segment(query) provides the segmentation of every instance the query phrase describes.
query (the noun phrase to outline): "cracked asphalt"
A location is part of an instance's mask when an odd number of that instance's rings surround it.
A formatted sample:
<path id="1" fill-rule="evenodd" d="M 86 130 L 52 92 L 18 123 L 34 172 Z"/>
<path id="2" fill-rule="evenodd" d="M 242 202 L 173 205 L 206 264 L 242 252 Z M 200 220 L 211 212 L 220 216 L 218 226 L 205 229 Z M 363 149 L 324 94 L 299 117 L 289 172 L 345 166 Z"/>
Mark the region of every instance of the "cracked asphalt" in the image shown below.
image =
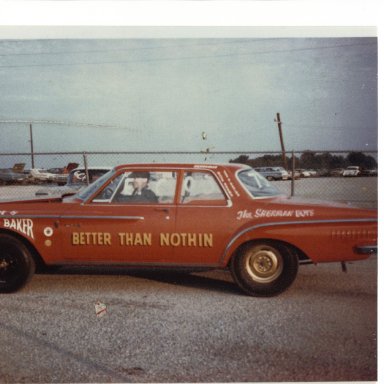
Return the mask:
<path id="1" fill-rule="evenodd" d="M 1 353 L 0 366 L 0 383 L 87 382 L 245 382 L 292 381 L 377 381 L 377 256 L 364 261 L 348 264 L 348 273 L 343 273 L 339 264 L 309 265 L 300 267 L 298 277 L 291 288 L 279 296 L 271 298 L 254 298 L 244 295 L 233 282 L 227 271 L 216 271 L 188 274 L 166 272 L 80 269 L 64 269 L 56 273 L 35 275 L 25 289 L 13 294 L 1 295 L 0 336 Z M 95 304 L 99 302 L 104 303 L 108 311 L 101 317 L 96 317 Z"/>

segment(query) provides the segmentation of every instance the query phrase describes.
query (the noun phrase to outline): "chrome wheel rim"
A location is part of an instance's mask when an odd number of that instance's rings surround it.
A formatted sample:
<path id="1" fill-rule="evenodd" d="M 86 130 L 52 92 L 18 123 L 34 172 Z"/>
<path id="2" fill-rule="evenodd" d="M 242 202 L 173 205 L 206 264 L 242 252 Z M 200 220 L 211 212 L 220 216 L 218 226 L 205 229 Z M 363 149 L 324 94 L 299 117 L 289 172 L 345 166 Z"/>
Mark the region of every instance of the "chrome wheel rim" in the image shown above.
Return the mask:
<path id="1" fill-rule="evenodd" d="M 18 275 L 20 268 L 19 264 L 16 259 L 11 256 L 13 255 L 7 254 L 6 254 L 0 257 L 0 284 L 5 284 Z"/>
<path id="2" fill-rule="evenodd" d="M 281 274 L 283 270 L 283 259 L 279 252 L 274 248 L 267 246 L 257 246 L 248 251 L 246 255 L 246 270 L 251 279 L 257 282 L 262 283 L 269 283 L 277 279 Z"/>

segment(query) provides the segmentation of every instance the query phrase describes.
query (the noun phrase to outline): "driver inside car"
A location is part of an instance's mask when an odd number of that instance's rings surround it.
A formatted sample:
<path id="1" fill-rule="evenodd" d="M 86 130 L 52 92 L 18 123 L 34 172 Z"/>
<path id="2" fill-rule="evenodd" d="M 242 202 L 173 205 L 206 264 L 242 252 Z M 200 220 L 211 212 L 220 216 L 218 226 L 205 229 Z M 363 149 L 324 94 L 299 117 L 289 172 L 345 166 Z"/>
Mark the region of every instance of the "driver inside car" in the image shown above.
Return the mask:
<path id="1" fill-rule="evenodd" d="M 130 174 L 129 179 L 133 179 L 133 190 L 131 194 L 127 195 L 122 194 L 122 191 L 116 195 L 116 201 L 121 202 L 150 202 L 157 203 L 158 199 L 156 195 L 153 191 L 148 188 L 148 184 L 150 177 L 150 172 L 134 172 Z"/>

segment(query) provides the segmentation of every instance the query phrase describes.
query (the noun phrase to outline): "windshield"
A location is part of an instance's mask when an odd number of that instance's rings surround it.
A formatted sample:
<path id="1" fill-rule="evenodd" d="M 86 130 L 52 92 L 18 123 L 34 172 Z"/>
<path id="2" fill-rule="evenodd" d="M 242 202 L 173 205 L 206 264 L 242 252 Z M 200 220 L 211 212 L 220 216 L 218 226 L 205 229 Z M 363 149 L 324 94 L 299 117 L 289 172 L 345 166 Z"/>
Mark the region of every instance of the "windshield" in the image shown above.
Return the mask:
<path id="1" fill-rule="evenodd" d="M 246 190 L 254 197 L 261 197 L 281 195 L 282 193 L 274 186 L 270 183 L 261 175 L 253 169 L 246 170 L 238 172 L 238 177 L 241 183 Z"/>
<path id="2" fill-rule="evenodd" d="M 84 201 L 88 200 L 104 183 L 114 175 L 115 171 L 116 170 L 111 170 L 100 177 L 94 182 L 84 189 L 79 192 L 76 196 L 77 197 Z"/>

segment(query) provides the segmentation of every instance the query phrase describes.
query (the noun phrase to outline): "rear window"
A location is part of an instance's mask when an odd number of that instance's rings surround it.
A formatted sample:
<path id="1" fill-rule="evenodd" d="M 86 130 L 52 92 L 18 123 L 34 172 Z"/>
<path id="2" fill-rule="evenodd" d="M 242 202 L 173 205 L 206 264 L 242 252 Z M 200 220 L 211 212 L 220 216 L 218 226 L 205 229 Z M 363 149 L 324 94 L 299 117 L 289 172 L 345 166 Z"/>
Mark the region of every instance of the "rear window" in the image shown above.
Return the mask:
<path id="1" fill-rule="evenodd" d="M 253 169 L 243 170 L 238 173 L 238 178 L 240 182 L 244 188 L 251 196 L 255 198 L 260 197 L 264 197 L 282 195 L 282 193 L 274 186 L 270 183 L 261 175 Z"/>

